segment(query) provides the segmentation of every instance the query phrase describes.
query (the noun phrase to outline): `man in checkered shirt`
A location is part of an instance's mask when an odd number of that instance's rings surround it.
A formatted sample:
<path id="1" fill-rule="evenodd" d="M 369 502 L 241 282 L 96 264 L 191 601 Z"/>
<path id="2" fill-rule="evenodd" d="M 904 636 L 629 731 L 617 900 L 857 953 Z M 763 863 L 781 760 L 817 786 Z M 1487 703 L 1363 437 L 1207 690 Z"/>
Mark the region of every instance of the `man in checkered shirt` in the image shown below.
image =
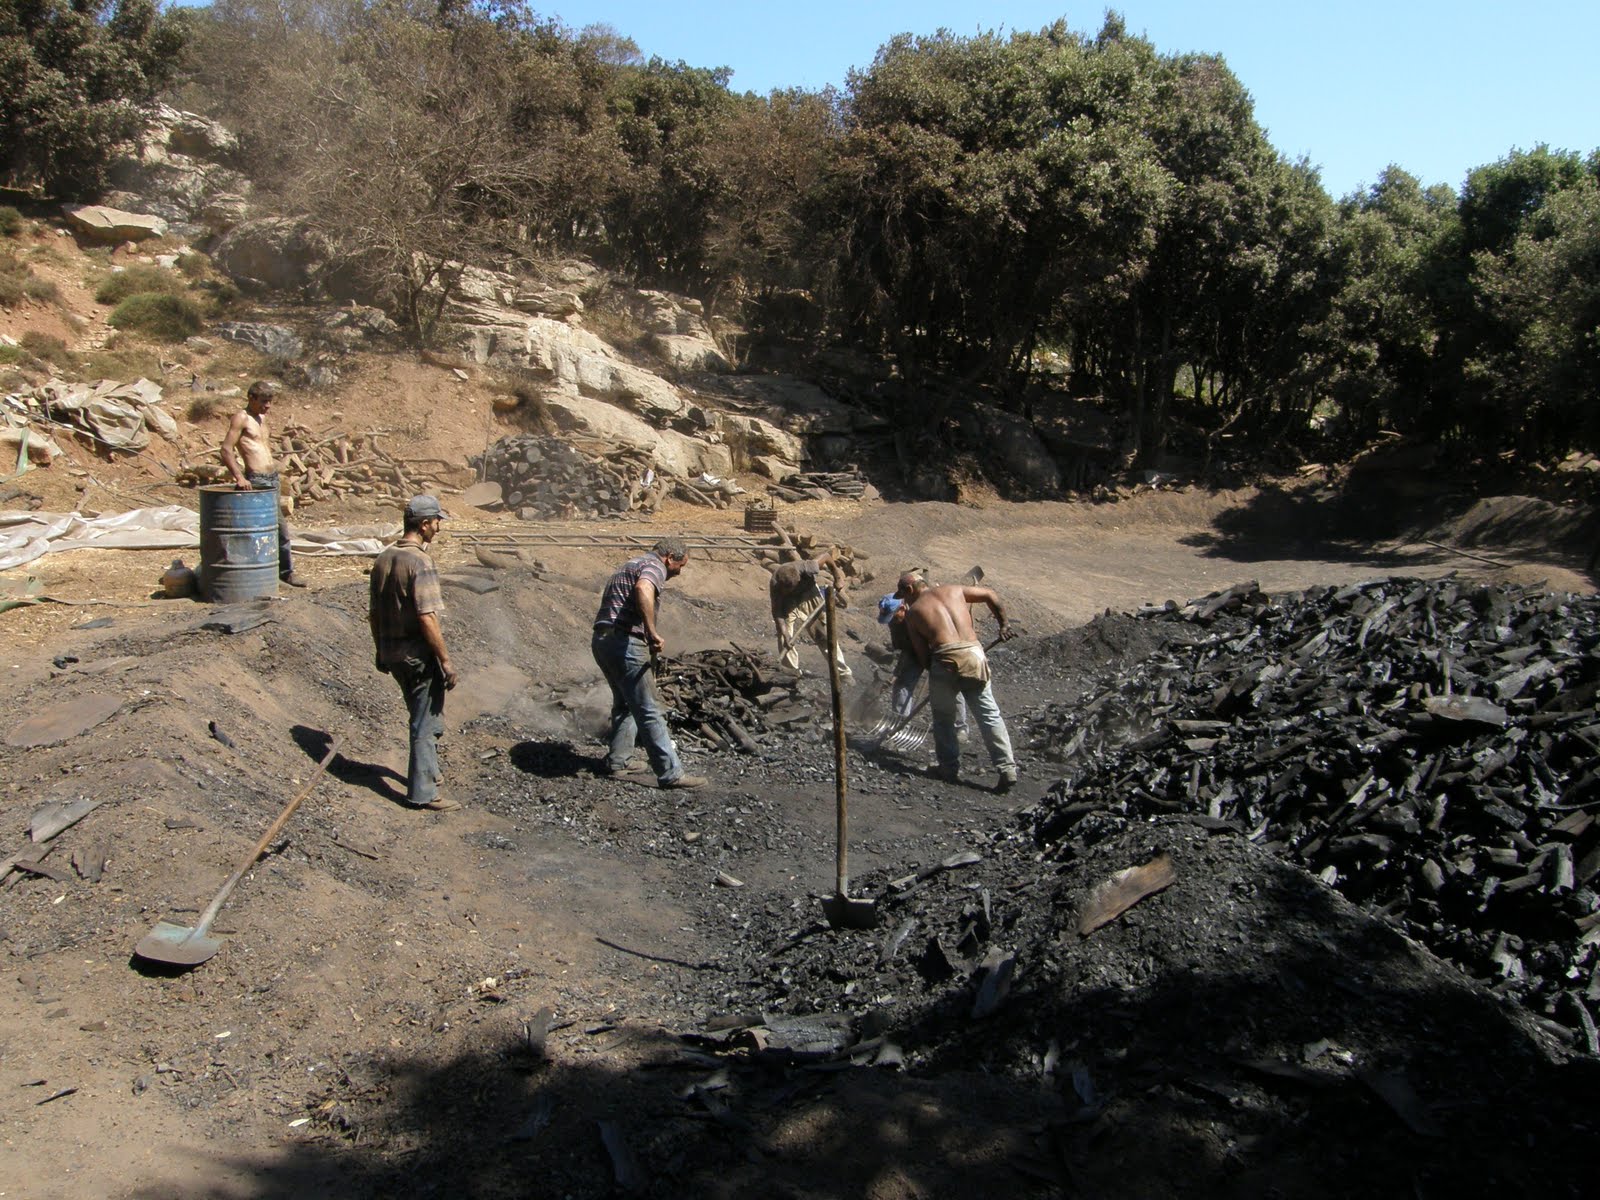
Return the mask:
<path id="1" fill-rule="evenodd" d="M 438 795 L 441 778 L 438 744 L 444 732 L 442 716 L 445 691 L 455 687 L 457 679 L 437 618 L 443 607 L 439 578 L 427 550 L 445 516 L 436 497 L 419 494 L 406 503 L 403 536 L 378 556 L 370 576 L 369 617 L 378 670 L 389 674 L 397 681 L 408 709 L 410 746 L 407 802 L 413 807 L 440 812 L 460 809 L 460 802 Z"/>

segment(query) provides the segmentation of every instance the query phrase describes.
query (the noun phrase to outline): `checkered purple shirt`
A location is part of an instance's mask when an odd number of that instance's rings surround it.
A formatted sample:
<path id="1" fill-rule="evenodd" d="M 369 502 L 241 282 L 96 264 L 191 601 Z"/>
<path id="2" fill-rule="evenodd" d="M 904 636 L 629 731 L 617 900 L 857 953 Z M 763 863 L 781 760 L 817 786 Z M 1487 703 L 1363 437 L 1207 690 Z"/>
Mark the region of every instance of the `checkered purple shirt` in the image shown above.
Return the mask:
<path id="1" fill-rule="evenodd" d="M 594 623 L 596 629 L 622 629 L 633 635 L 643 637 L 644 627 L 636 596 L 637 586 L 641 580 L 648 579 L 654 586 L 659 598 L 667 580 L 665 565 L 657 554 L 653 552 L 630 560 L 617 569 L 605 587 Z"/>

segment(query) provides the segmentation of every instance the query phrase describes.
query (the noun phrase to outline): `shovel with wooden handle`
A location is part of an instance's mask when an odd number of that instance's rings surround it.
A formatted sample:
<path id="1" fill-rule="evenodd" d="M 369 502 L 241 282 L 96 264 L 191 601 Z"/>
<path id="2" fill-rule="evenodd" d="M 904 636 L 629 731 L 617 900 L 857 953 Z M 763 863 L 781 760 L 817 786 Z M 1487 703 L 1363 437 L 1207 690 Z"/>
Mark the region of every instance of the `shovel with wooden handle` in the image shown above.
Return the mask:
<path id="1" fill-rule="evenodd" d="M 238 866 L 209 904 L 194 927 L 186 927 L 162 920 L 136 944 L 134 955 L 143 960 L 177 966 L 194 966 L 206 961 L 222 947 L 222 941 L 208 936 L 209 929 L 225 901 L 244 875 L 282 830 L 301 804 L 309 795 L 339 749 L 339 739 L 335 738 L 303 789 L 290 802 Z"/>
<path id="2" fill-rule="evenodd" d="M 826 611 L 830 683 L 832 702 L 836 778 L 837 838 L 836 861 L 836 892 L 822 901 L 825 916 L 831 927 L 838 928 L 868 929 L 877 925 L 877 912 L 873 900 L 849 898 L 846 745 L 842 694 L 838 667 L 839 655 L 834 592 L 830 589 L 826 596 Z"/>

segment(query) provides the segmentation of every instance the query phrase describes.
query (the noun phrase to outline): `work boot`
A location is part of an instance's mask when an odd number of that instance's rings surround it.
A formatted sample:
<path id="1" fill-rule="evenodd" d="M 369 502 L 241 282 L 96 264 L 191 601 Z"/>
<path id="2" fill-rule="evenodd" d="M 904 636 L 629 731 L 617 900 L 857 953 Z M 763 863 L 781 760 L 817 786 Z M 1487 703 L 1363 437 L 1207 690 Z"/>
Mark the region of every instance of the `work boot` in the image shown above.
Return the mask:
<path id="1" fill-rule="evenodd" d="M 463 807 L 460 803 L 452 799 L 441 797 L 427 803 L 414 806 L 420 810 L 438 812 L 458 811 Z"/>
<path id="2" fill-rule="evenodd" d="M 1018 782 L 1018 774 L 1015 768 L 1005 768 L 1000 771 L 995 789 L 996 793 L 1005 793 L 1012 789 Z"/>
<path id="3" fill-rule="evenodd" d="M 666 789 L 695 789 L 707 785 L 709 781 L 707 777 L 686 774 L 670 781 L 659 781 L 659 787 Z"/>
<path id="4" fill-rule="evenodd" d="M 959 778 L 959 769 L 955 767 L 946 767 L 935 765 L 929 768 L 928 773 L 934 779 L 948 783 L 956 783 Z"/>
<path id="5" fill-rule="evenodd" d="M 288 574 L 280 577 L 280 581 L 287 586 L 295 588 L 306 588 L 309 582 L 295 571 Z"/>

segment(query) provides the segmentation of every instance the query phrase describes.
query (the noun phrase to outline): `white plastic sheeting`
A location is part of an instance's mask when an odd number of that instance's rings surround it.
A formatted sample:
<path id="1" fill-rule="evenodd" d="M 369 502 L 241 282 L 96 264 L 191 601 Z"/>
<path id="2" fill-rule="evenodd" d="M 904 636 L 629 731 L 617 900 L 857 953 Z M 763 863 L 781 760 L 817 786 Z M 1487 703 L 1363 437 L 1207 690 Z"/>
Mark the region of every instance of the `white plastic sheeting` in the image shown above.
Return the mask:
<path id="1" fill-rule="evenodd" d="M 118 549 L 198 549 L 200 541 L 199 513 L 180 506 L 167 506 L 99 516 L 85 516 L 79 513 L 0 512 L 0 571 L 20 566 L 51 552 L 89 548 Z M 361 527 L 295 534 L 290 544 L 295 553 L 313 556 L 374 556 L 399 535 L 400 527 Z"/>

